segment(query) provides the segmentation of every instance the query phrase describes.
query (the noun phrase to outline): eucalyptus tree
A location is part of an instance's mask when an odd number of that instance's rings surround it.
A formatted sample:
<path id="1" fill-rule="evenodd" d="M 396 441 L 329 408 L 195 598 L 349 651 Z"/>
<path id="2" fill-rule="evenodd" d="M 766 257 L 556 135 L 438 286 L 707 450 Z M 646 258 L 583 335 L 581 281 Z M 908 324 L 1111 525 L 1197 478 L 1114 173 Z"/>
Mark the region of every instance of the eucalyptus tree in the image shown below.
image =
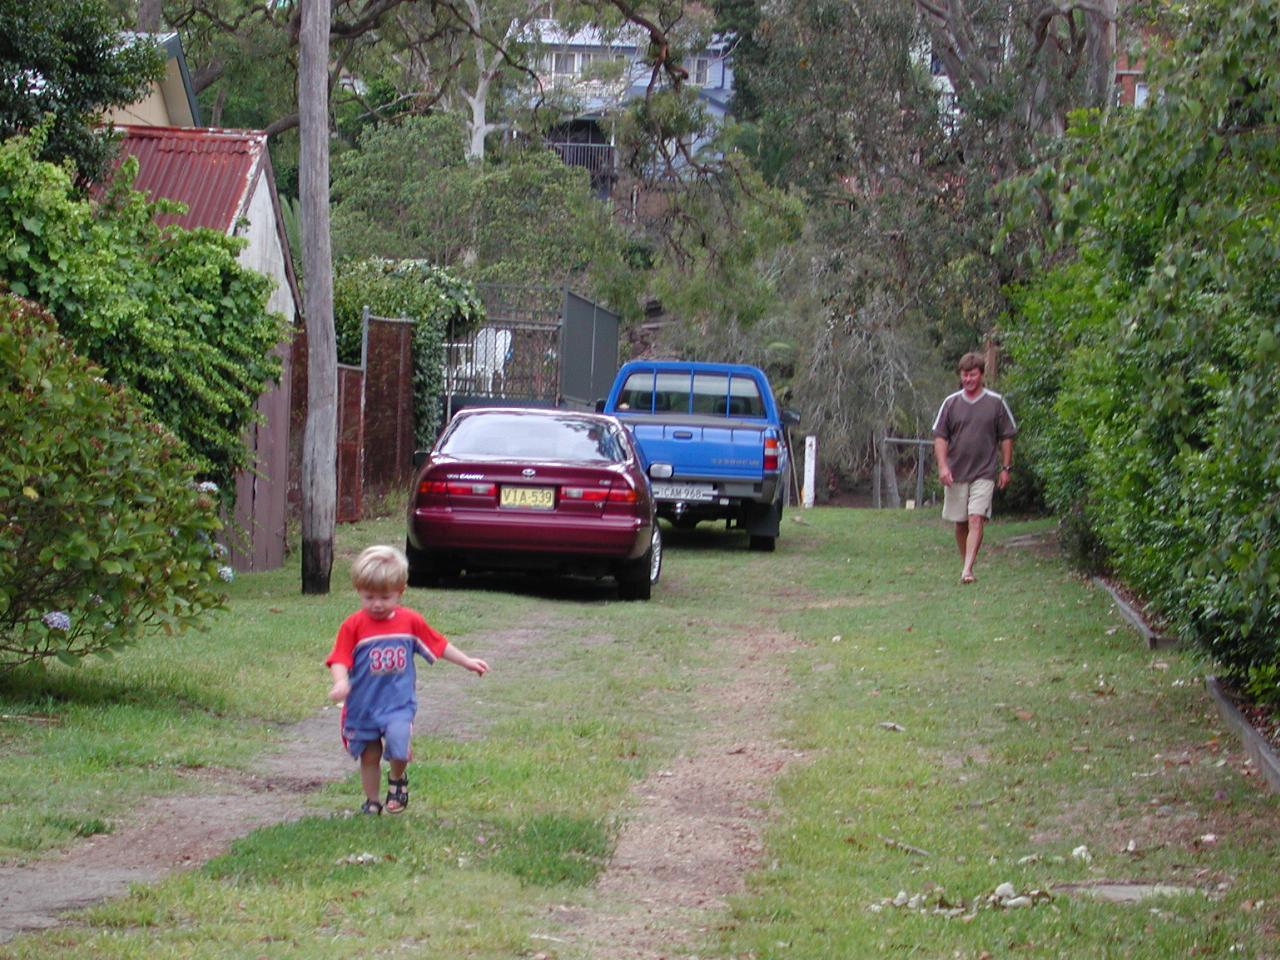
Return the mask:
<path id="1" fill-rule="evenodd" d="M 1065 131 L 1067 111 L 1080 106 L 1107 108 L 1111 101 L 1114 87 L 1118 0 L 958 0 L 916 0 L 915 5 L 930 32 L 932 53 L 947 76 L 962 109 L 973 109 L 995 97 L 1003 101 L 999 124 L 1059 136 Z"/>
<path id="2" fill-rule="evenodd" d="M 1019 278 L 1019 262 L 1010 250 L 991 252 L 1000 221 L 995 184 L 1028 168 L 1045 144 L 1060 133 L 1071 108 L 1108 104 L 1114 77 L 1116 6 L 1109 0 L 930 0 L 893 4 L 866 1 L 783 0 L 765 5 L 748 0 L 722 0 L 724 22 L 739 32 L 736 108 L 748 127 L 744 142 L 771 181 L 802 192 L 809 204 L 806 248 L 798 250 L 786 289 L 791 309 L 765 325 L 773 339 L 790 343 L 797 352 L 796 400 L 811 411 L 827 435 L 824 448 L 842 473 L 862 472 L 875 458 L 879 441 L 888 434 L 922 434 L 954 356 L 998 335 L 1009 282 Z"/>

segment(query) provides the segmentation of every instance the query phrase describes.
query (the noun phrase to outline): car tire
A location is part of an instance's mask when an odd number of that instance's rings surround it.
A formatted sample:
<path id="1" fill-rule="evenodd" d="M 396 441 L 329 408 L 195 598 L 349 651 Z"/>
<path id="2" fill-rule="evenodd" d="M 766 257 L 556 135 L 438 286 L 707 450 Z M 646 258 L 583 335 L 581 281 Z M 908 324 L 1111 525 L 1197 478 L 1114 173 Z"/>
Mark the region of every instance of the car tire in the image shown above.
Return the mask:
<path id="1" fill-rule="evenodd" d="M 663 555 L 662 537 L 659 525 L 655 522 L 653 526 L 650 547 L 643 556 L 626 564 L 618 574 L 618 588 L 620 598 L 624 600 L 650 600 L 652 593 L 652 587 L 660 579 Z"/>
<path id="2" fill-rule="evenodd" d="M 415 587 L 438 586 L 444 576 L 456 576 L 460 572 L 456 563 L 443 560 L 413 546 L 411 542 L 406 539 L 405 552 L 409 567 L 408 585 Z"/>

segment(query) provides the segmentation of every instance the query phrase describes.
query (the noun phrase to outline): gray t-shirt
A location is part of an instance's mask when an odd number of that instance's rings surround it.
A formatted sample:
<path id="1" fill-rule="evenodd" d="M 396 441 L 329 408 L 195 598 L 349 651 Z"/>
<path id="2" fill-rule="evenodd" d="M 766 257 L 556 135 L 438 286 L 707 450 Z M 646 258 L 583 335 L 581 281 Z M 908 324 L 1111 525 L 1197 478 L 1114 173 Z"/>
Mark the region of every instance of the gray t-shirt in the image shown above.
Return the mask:
<path id="1" fill-rule="evenodd" d="M 943 401 L 933 425 L 933 436 L 945 439 L 948 444 L 947 460 L 955 482 L 966 483 L 981 479 L 996 479 L 1000 466 L 998 447 L 999 441 L 1015 437 L 1017 430 L 1016 422 L 1007 404 L 1001 395 L 985 388 L 978 397 L 971 400 L 961 390 L 950 395 Z"/>

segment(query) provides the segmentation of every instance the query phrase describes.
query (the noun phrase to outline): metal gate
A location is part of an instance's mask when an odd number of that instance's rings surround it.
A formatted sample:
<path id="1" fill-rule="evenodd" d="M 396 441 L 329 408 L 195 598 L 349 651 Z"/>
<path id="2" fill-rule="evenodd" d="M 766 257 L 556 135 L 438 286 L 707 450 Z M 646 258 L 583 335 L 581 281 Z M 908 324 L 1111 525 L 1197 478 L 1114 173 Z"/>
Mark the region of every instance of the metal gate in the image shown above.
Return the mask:
<path id="1" fill-rule="evenodd" d="M 476 286 L 485 308 L 486 319 L 480 327 L 449 326 L 445 362 L 446 417 L 462 407 L 490 404 L 534 406 L 589 406 L 609 388 L 617 368 L 619 315 L 563 288 L 499 284 L 481 284 Z"/>

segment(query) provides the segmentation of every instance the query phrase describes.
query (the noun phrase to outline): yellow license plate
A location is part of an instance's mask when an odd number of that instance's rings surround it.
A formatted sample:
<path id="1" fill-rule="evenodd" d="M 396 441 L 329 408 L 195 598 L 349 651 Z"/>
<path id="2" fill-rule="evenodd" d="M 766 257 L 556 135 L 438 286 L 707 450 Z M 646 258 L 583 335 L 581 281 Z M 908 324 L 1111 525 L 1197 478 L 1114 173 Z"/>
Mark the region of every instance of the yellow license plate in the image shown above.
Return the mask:
<path id="1" fill-rule="evenodd" d="M 503 486 L 500 491 L 500 506 L 504 508 L 521 508 L 545 510 L 551 510 L 554 506 L 554 487 Z"/>

